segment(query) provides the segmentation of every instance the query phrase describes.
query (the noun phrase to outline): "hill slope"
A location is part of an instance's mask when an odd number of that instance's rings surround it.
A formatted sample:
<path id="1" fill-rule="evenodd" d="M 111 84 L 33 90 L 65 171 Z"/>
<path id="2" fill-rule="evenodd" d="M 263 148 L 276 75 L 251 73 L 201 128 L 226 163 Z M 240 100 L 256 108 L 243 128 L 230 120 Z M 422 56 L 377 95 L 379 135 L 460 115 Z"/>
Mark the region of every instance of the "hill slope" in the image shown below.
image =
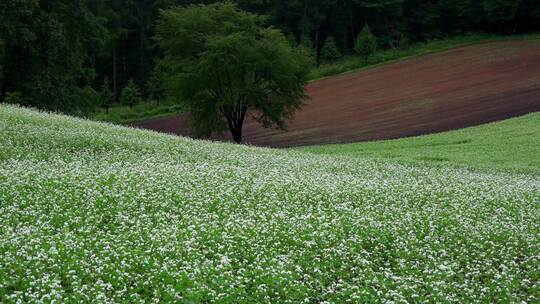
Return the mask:
<path id="1" fill-rule="evenodd" d="M 312 99 L 305 108 L 296 115 L 287 132 L 263 129 L 251 121 L 245 127 L 245 141 L 255 145 L 283 147 L 335 143 L 344 143 L 383 139 L 389 139 L 451 130 L 499 120 L 540 110 L 540 40 L 485 43 L 420 57 L 359 72 L 346 74 L 317 81 L 309 84 L 307 90 Z M 164 132 L 189 135 L 189 131 L 184 125 L 184 117 L 158 119 L 136 125 L 141 127 Z M 220 139 L 229 139 L 228 134 L 224 134 Z"/>
<path id="2" fill-rule="evenodd" d="M 415 163 L 435 165 L 454 165 L 465 166 L 473 168 L 492 169 L 540 174 L 540 112 L 520 117 L 506 120 L 499 122 L 448 132 L 423 136 L 384 141 L 336 145 L 327 145 L 299 148 L 301 150 L 313 153 L 331 155 L 341 155 L 357 157 L 368 157 L 386 159 L 398 162 Z"/>
<path id="3" fill-rule="evenodd" d="M 538 302 L 540 286 L 540 178 L 524 174 L 480 173 L 454 168 L 413 166 L 360 158 L 335 158 L 288 150 L 276 150 L 197 141 L 6 106 L 0 108 L 0 302 L 123 302 L 250 303 L 443 302 L 447 303 Z"/>

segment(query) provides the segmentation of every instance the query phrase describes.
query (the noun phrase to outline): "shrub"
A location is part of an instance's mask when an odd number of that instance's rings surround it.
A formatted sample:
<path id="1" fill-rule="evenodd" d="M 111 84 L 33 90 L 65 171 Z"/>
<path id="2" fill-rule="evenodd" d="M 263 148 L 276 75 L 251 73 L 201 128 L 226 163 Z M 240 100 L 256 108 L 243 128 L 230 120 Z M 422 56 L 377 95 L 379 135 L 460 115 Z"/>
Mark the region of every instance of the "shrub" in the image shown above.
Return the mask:
<path id="1" fill-rule="evenodd" d="M 14 104 L 18 104 L 22 105 L 24 102 L 24 100 L 22 94 L 19 92 L 7 92 L 4 98 L 4 102 L 7 103 Z"/>

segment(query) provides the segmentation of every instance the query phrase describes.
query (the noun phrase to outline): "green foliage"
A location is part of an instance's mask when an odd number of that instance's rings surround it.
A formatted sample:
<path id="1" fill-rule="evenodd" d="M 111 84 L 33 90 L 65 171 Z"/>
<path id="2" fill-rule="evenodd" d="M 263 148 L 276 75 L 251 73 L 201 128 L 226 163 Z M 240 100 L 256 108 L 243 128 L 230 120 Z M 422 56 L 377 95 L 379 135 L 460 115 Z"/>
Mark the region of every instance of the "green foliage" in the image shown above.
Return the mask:
<path id="1" fill-rule="evenodd" d="M 341 57 L 341 54 L 335 43 L 334 37 L 330 36 L 328 37 L 327 37 L 323 46 L 321 50 L 320 56 L 322 61 L 326 62 L 330 62 L 335 60 Z"/>
<path id="2" fill-rule="evenodd" d="M 315 51 L 315 47 L 312 40 L 309 35 L 309 34 L 306 33 L 302 35 L 299 45 L 301 47 L 312 52 L 314 52 Z"/>
<path id="3" fill-rule="evenodd" d="M 373 54 L 376 50 L 377 46 L 377 41 L 375 37 L 372 33 L 367 23 L 357 37 L 354 48 L 356 53 L 360 55 L 364 58 L 365 63 L 367 63 L 368 57 Z"/>
<path id="4" fill-rule="evenodd" d="M 164 51 L 163 64 L 168 67 L 164 77 L 169 95 L 179 100 L 192 117 L 195 127 L 200 135 L 207 136 L 214 131 L 222 131 L 228 128 L 237 142 L 241 142 L 241 133 L 244 119 L 248 112 L 265 127 L 276 126 L 284 129 L 286 120 L 300 107 L 305 98 L 304 87 L 308 70 L 305 58 L 291 47 L 281 32 L 275 29 L 262 26 L 264 19 L 257 15 L 239 10 L 234 4 L 226 2 L 209 5 L 192 5 L 184 8 L 178 7 L 162 11 L 156 30 L 156 41 Z"/>
<path id="5" fill-rule="evenodd" d="M 483 0 L 482 2 L 485 13 L 489 22 L 500 22 L 504 24 L 514 19 L 517 13 L 519 8 L 522 1 L 520 0 Z"/>
<path id="6" fill-rule="evenodd" d="M 90 86 L 86 86 L 82 88 L 78 88 L 76 92 L 72 96 L 67 97 L 70 99 L 80 98 L 79 102 L 78 100 L 79 107 L 76 108 L 74 114 L 80 116 L 87 117 L 91 116 L 91 113 L 95 111 L 95 109 L 99 107 L 100 103 L 100 94 Z"/>
<path id="7" fill-rule="evenodd" d="M 162 100 L 165 96 L 165 86 L 163 76 L 165 72 L 163 64 L 158 63 L 156 63 L 153 71 L 152 72 L 147 84 L 148 90 L 149 88 L 150 97 L 158 103 L 156 104 L 160 104 Z"/>
<path id="8" fill-rule="evenodd" d="M 301 38 L 300 42 L 298 46 L 299 50 L 303 55 L 304 56 L 308 58 L 311 65 L 315 65 L 317 57 L 317 51 L 310 36 L 306 33 L 301 37 Z"/>
<path id="9" fill-rule="evenodd" d="M 130 79 L 122 91 L 120 99 L 120 101 L 123 105 L 127 105 L 131 108 L 135 105 L 143 101 L 142 100 L 141 94 L 139 89 L 134 82 L 133 79 Z"/>
<path id="10" fill-rule="evenodd" d="M 287 35 L 287 40 L 290 46 L 294 48 L 298 47 L 298 43 L 296 37 L 293 32 L 289 32 Z"/>
<path id="11" fill-rule="evenodd" d="M 6 47 L 6 43 L 0 35 L 0 80 L 1 80 L 5 79 L 4 72 L 4 66 L 6 62 L 7 58 L 5 57 L 7 57 L 6 53 L 7 53 Z M 4 84 L 0 85 L 0 97 L 2 97 L 3 87 L 3 85 Z"/>
<path id="12" fill-rule="evenodd" d="M 92 115 L 91 119 L 119 124 L 128 124 L 157 118 L 168 117 L 178 115 L 184 110 L 180 105 L 165 101 L 158 104 L 151 102 L 144 102 L 137 104 L 132 107 L 121 105 L 114 105 L 108 109 L 100 109 Z"/>
<path id="13" fill-rule="evenodd" d="M 20 92 L 26 102 L 34 106 L 74 113 L 83 113 L 91 111 L 93 105 L 84 99 L 90 91 L 88 87 L 95 75 L 93 68 L 88 64 L 88 51 L 90 45 L 99 43 L 102 28 L 95 16 L 82 1 L 60 0 L 41 1 L 35 0 L 21 0 L 19 1 L 0 1 L 0 76 L 0 100 L 4 92 L 12 91 Z"/>
<path id="14" fill-rule="evenodd" d="M 0 100 L 4 99 L 6 92 L 20 92 L 28 103 L 33 106 L 66 112 L 83 114 L 92 111 L 93 103 L 82 100 L 89 91 L 87 87 L 93 84 L 101 84 L 106 75 L 111 81 L 111 88 L 116 99 L 129 79 L 133 79 L 146 97 L 148 93 L 161 102 L 162 89 L 152 74 L 155 64 L 162 55 L 162 51 L 152 40 L 160 9 L 166 9 L 174 5 L 187 5 L 195 3 L 212 3 L 217 1 L 175 0 L 123 0 L 105 1 L 71 0 L 0 0 L 0 94 Z M 348 54 L 354 50 L 354 43 L 362 24 L 369 23 L 381 48 L 403 48 L 410 44 L 458 35 L 471 31 L 480 31 L 492 33 L 524 33 L 540 30 L 540 7 L 537 0 L 487 0 L 475 1 L 467 0 L 415 1 L 393 0 L 350 0 L 346 1 L 326 0 L 313 1 L 287 0 L 263 1 L 233 0 L 240 8 L 253 13 L 266 16 L 265 25 L 270 25 L 287 33 L 305 33 L 302 41 L 305 46 L 299 51 L 316 63 L 319 48 L 324 47 L 317 37 L 333 36 L 342 53 Z M 294 46 L 293 37 L 289 34 L 289 42 Z"/>
<path id="15" fill-rule="evenodd" d="M 105 77 L 102 85 L 99 92 L 99 105 L 107 110 L 111 107 L 114 102 L 114 95 L 112 91 L 111 90 L 111 85 L 110 81 L 108 77 Z"/>
<path id="16" fill-rule="evenodd" d="M 6 103 L 22 105 L 24 105 L 24 100 L 23 95 L 19 92 L 7 92 L 5 96 L 4 101 Z"/>

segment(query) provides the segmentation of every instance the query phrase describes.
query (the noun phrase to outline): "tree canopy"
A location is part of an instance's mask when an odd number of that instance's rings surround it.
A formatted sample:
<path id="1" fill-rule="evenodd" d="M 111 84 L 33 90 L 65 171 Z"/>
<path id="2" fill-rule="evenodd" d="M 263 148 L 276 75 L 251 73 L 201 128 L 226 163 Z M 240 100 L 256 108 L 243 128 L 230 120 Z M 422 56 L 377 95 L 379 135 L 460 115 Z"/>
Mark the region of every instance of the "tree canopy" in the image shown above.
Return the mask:
<path id="1" fill-rule="evenodd" d="M 219 0 L 2 0 L 0 4 L 0 95 L 0 101 L 4 101 L 8 93 L 18 93 L 29 105 L 72 113 L 86 113 L 95 105 L 85 97 L 92 96 L 92 90 L 99 90 L 105 77 L 109 77 L 115 102 L 119 101 L 122 90 L 132 78 L 145 98 L 163 90 L 154 80 L 159 78 L 151 74 L 165 52 L 152 40 L 160 10 L 178 6 L 215 3 Z M 364 25 L 368 23 L 380 49 L 402 47 L 409 43 L 441 38 L 471 31 L 507 34 L 530 32 L 540 30 L 540 7 L 537 0 L 315 0 L 275 0 L 271 1 L 249 0 L 230 0 L 240 8 L 254 14 L 267 16 L 265 23 L 288 34 L 291 42 L 299 40 L 313 60 L 323 59 L 324 42 L 332 36 L 339 52 L 344 55 L 353 54 L 356 38 Z"/>
<path id="2" fill-rule="evenodd" d="M 100 33 L 103 29 L 84 1 L 60 0 L 41 1 L 33 0 L 0 1 L 0 99 L 10 93 L 19 93 L 30 105 L 71 112 L 78 112 L 88 110 L 91 106 L 86 98 L 86 91 L 90 89 L 91 82 L 94 77 L 94 71 L 90 66 L 90 58 L 87 49 L 99 39 Z"/>
<path id="3" fill-rule="evenodd" d="M 308 69 L 305 57 L 291 47 L 284 35 L 279 30 L 264 25 L 265 18 L 239 9 L 232 3 L 218 3 L 209 5 L 192 5 L 185 7 L 177 7 L 162 11 L 156 30 L 156 41 L 164 52 L 163 64 L 168 67 L 165 73 L 164 78 L 169 95 L 177 98 L 191 115 L 196 129 L 201 136 L 209 136 L 212 132 L 229 129 L 235 141 L 240 142 L 242 138 L 242 128 L 245 118 L 248 114 L 267 128 L 273 126 L 285 129 L 286 121 L 302 104 L 306 96 L 304 87 L 306 83 Z"/>

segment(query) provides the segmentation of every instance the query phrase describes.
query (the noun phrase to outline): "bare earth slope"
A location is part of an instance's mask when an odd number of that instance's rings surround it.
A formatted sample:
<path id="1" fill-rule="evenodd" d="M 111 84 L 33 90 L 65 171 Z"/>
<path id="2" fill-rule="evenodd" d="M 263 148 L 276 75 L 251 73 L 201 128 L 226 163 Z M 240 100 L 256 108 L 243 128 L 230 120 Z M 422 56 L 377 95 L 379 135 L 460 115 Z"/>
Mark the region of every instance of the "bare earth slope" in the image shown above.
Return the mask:
<path id="1" fill-rule="evenodd" d="M 311 99 L 290 124 L 288 132 L 264 129 L 251 121 L 247 122 L 244 131 L 244 142 L 256 145 L 280 147 L 353 142 L 395 138 L 439 132 L 471 126 L 516 116 L 535 111 L 540 111 L 540 41 L 511 41 L 476 45 L 412 59 L 367 70 L 337 76 L 310 83 L 307 88 Z M 184 123 L 184 117 L 173 117 L 144 122 L 136 126 L 163 132 L 185 135 L 191 134 Z M 215 139 L 228 139 L 227 133 Z"/>

